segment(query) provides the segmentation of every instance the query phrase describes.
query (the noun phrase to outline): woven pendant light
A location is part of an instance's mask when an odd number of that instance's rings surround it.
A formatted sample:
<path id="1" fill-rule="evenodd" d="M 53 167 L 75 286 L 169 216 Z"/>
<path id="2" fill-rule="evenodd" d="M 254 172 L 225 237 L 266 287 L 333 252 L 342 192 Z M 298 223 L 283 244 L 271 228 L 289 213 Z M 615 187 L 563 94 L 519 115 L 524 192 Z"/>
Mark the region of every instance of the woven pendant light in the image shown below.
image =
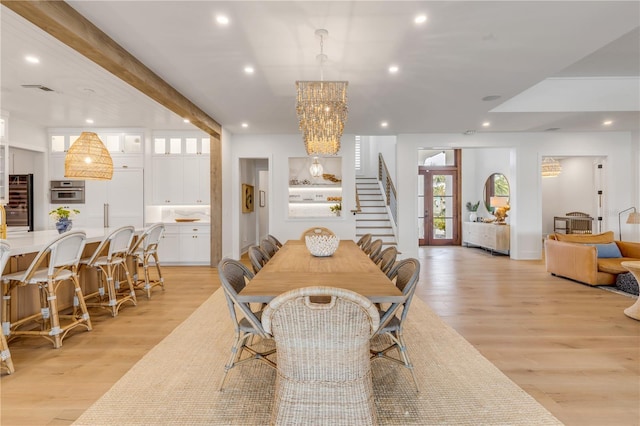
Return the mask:
<path id="1" fill-rule="evenodd" d="M 96 133 L 90 132 L 82 132 L 79 138 L 72 144 L 67 153 L 65 159 L 65 172 L 64 176 L 70 178 L 80 178 L 94 180 L 111 180 L 113 173 L 113 162 L 109 152 L 101 141 Z"/>

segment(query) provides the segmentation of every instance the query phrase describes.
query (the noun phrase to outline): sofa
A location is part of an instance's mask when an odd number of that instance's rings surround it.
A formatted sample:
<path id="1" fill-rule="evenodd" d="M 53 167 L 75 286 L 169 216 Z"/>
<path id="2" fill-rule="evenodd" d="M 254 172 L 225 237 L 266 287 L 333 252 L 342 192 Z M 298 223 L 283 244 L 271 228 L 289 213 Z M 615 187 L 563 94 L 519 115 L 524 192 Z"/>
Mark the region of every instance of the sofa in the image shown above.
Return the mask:
<path id="1" fill-rule="evenodd" d="M 623 261 L 640 261 L 640 243 L 631 242 L 615 241 L 613 231 L 600 234 L 587 235 L 583 234 L 550 234 L 544 243 L 546 271 L 554 275 L 571 279 L 588 285 L 615 285 L 617 275 L 629 271 L 620 265 Z"/>

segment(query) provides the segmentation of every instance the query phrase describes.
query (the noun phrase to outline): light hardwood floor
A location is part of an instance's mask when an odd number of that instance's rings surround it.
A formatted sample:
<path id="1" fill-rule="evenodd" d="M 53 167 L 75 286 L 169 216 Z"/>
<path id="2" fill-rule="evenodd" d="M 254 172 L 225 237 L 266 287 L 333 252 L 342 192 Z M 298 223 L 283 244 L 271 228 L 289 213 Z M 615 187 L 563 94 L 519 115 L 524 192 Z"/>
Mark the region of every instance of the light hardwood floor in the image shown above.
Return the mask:
<path id="1" fill-rule="evenodd" d="M 626 317 L 622 312 L 634 299 L 551 276 L 546 273 L 542 261 L 513 261 L 504 256 L 493 256 L 479 249 L 454 247 L 420 249 L 421 273 L 418 296 L 508 376 L 567 425 L 640 425 L 640 322 Z M 140 297 L 138 307 L 124 306 L 117 318 L 92 309 L 94 328 L 90 333 L 80 331 L 64 340 L 62 349 L 56 350 L 43 339 L 22 339 L 9 342 L 17 373 L 10 376 L 3 375 L 0 383 L 1 425 L 68 425 L 105 392 L 131 367 L 219 287 L 216 269 L 202 267 L 163 267 L 167 291 L 155 291 L 151 300 Z M 139 395 L 140 403 L 144 404 L 145 395 Z M 180 360 L 175 360 L 175 368 L 180 368 Z"/>

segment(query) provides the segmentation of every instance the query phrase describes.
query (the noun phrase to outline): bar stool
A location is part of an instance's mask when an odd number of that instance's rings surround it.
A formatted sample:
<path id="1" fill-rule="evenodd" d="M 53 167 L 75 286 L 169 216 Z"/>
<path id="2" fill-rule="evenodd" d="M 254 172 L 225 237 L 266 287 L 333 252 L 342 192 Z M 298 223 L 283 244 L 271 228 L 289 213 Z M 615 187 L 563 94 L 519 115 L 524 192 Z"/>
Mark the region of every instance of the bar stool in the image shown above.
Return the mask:
<path id="1" fill-rule="evenodd" d="M 113 317 L 117 316 L 120 307 L 126 302 L 130 301 L 136 307 L 137 301 L 133 284 L 126 261 L 129 253 L 135 230 L 133 226 L 124 226 L 113 231 L 104 238 L 90 258 L 82 259 L 81 264 L 96 270 L 98 274 L 98 290 L 85 296 L 88 307 L 100 307 L 109 310 Z M 120 289 L 120 267 L 124 272 L 129 291 Z"/>
<path id="2" fill-rule="evenodd" d="M 3 368 L 7 370 L 8 374 L 11 374 L 15 371 L 8 345 L 6 338 L 4 333 L 0 333 L 0 359 Z M 2 275 L 7 262 L 10 256 L 10 248 L 9 244 L 3 241 L 0 241 L 0 276 Z"/>
<path id="3" fill-rule="evenodd" d="M 133 282 L 135 290 L 143 290 L 147 293 L 147 298 L 151 299 L 151 290 L 156 286 L 160 286 L 164 292 L 164 282 L 160 267 L 160 263 L 157 252 L 158 245 L 164 232 L 165 228 L 163 223 L 157 223 L 148 227 L 132 247 L 129 254 L 135 261 L 135 270 L 133 276 Z M 155 265 L 156 273 L 157 276 L 153 279 L 150 278 L 149 266 L 151 259 Z M 144 273 L 144 277 L 140 279 L 137 272 L 138 265 L 142 265 Z"/>
<path id="4" fill-rule="evenodd" d="M 86 241 L 86 236 L 84 232 L 69 232 L 59 236 L 42 249 L 36 256 L 27 270 L 9 274 L 3 276 L 3 333 L 8 336 L 40 336 L 52 342 L 55 348 L 61 347 L 62 341 L 69 331 L 78 326 L 82 326 L 89 330 L 93 329 L 78 279 L 78 266 Z M 40 291 L 41 308 L 39 312 L 21 319 L 14 323 L 10 323 L 9 309 L 10 294 L 14 287 L 31 284 L 37 284 Z M 73 300 L 73 312 L 69 315 L 59 314 L 60 306 L 56 296 L 61 283 L 70 280 L 74 287 L 75 293 Z M 23 325 L 32 323 L 35 321 L 41 325 L 39 330 L 21 329 Z M 65 325 L 61 325 L 61 319 L 65 321 Z"/>

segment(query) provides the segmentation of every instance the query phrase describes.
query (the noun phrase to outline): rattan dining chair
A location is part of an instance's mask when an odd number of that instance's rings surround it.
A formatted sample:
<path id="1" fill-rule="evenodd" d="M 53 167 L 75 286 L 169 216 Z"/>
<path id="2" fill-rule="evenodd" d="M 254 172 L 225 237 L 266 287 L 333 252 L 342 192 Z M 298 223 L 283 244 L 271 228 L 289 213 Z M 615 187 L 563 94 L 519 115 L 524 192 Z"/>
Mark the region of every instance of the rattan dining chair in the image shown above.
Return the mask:
<path id="1" fill-rule="evenodd" d="M 282 247 L 282 243 L 274 236 L 270 234 L 266 238 L 270 241 L 279 249 Z"/>
<path id="2" fill-rule="evenodd" d="M 380 325 L 376 332 L 376 337 L 372 340 L 371 359 L 380 358 L 384 358 L 404 365 L 411 373 L 417 391 L 419 391 L 418 382 L 408 353 L 406 344 L 403 337 L 403 325 L 409 310 L 409 307 L 417 286 L 420 269 L 420 265 L 418 260 L 412 258 L 399 261 L 391 270 L 389 274 L 390 278 L 402 292 L 405 297 L 403 302 L 395 303 L 391 304 L 387 310 L 379 312 L 380 316 Z M 400 359 L 387 355 L 392 349 L 397 349 Z M 390 340 L 390 344 L 382 338 L 387 336 Z"/>
<path id="3" fill-rule="evenodd" d="M 242 263 L 225 257 L 218 265 L 218 272 L 235 330 L 235 341 L 231 349 L 231 355 L 224 369 L 224 375 L 218 389 L 222 390 L 229 371 L 237 365 L 254 359 L 259 360 L 274 368 L 277 364 L 267 357 L 277 351 L 270 348 L 261 341 L 250 347 L 252 337 L 257 336 L 263 339 L 271 339 L 270 335 L 264 331 L 261 321 L 262 311 L 254 312 L 248 303 L 242 303 L 238 301 L 238 294 L 255 275 Z M 251 356 L 241 359 L 244 351 L 248 352 Z M 257 344 L 264 345 L 267 349 L 257 349 Z M 243 317 L 238 319 L 236 308 L 240 311 Z"/>
<path id="4" fill-rule="evenodd" d="M 263 239 L 260 244 L 260 247 L 269 257 L 270 258 L 274 256 L 278 249 L 277 246 L 267 239 Z"/>
<path id="5" fill-rule="evenodd" d="M 382 249 L 383 242 L 381 239 L 377 239 L 373 241 L 372 241 L 365 250 L 365 253 L 369 256 L 372 261 L 376 262 L 377 259 L 380 254 Z"/>
<path id="6" fill-rule="evenodd" d="M 367 234 L 362 235 L 360 239 L 358 240 L 356 244 L 363 250 L 370 244 L 372 239 L 372 235 L 371 233 L 367 233 Z"/>
<path id="7" fill-rule="evenodd" d="M 305 242 L 305 237 L 308 235 L 319 235 L 334 236 L 335 234 L 334 232 L 329 229 L 325 227 L 311 227 L 313 228 L 309 228 L 302 233 L 300 239 Z"/>
<path id="8" fill-rule="evenodd" d="M 269 255 L 261 248 L 257 246 L 251 246 L 248 250 L 248 254 L 252 267 L 254 274 L 257 274 L 262 268 L 270 259 Z"/>
<path id="9" fill-rule="evenodd" d="M 92 329 L 91 320 L 84 301 L 78 277 L 78 266 L 86 241 L 86 236 L 84 232 L 68 232 L 57 237 L 40 250 L 26 270 L 4 275 L 3 279 L 3 299 L 2 303 L 3 327 L 4 334 L 12 337 L 17 336 L 42 337 L 52 342 L 55 348 L 60 348 L 67 333 L 76 327 L 81 326 L 88 330 Z M 15 286 L 37 285 L 40 295 L 40 310 L 36 313 L 24 317 L 11 324 L 9 311 L 11 291 Z M 73 307 L 71 314 L 60 314 L 60 309 L 65 308 L 63 299 L 58 299 L 64 292 L 58 292 L 64 282 L 69 283 L 74 286 L 73 301 L 69 300 L 69 305 Z M 33 328 L 34 321 L 40 325 L 37 329 Z"/>
<path id="10" fill-rule="evenodd" d="M 0 332 L 0 366 L 7 371 L 8 374 L 12 374 L 15 370 L 11 357 L 11 355 L 6 338 L 4 332 Z M 10 255 L 10 245 L 4 241 L 0 241 L 0 277 L 3 273 L 6 265 L 9 259 Z"/>
<path id="11" fill-rule="evenodd" d="M 388 274 L 392 268 L 395 263 L 398 254 L 396 246 L 389 246 L 380 252 L 379 256 L 373 261 L 379 266 L 383 273 Z"/>
<path id="12" fill-rule="evenodd" d="M 137 301 L 132 279 L 127 263 L 127 259 L 133 239 L 135 230 L 133 226 L 124 226 L 113 231 L 104 238 L 90 257 L 81 260 L 81 264 L 98 272 L 98 291 L 85 295 L 88 307 L 99 307 L 109 310 L 112 316 L 116 317 L 123 303 L 130 302 L 136 307 Z M 121 271 L 124 275 L 127 288 L 122 289 L 120 280 L 122 276 Z"/>
<path id="13" fill-rule="evenodd" d="M 376 425 L 376 418 L 369 352 L 369 340 L 378 327 L 379 315 L 370 300 L 352 291 L 330 287 L 305 287 L 284 293 L 272 300 L 264 311 L 262 318 L 264 329 L 273 335 L 278 353 L 278 373 L 270 424 L 307 425 L 315 424 L 338 425 Z M 309 299 L 313 297 L 329 297 L 329 303 L 315 303 Z"/>
<path id="14" fill-rule="evenodd" d="M 154 287 L 160 286 L 163 291 L 165 290 L 158 254 L 158 246 L 162 238 L 165 228 L 163 223 L 156 223 L 146 228 L 144 232 L 140 235 L 129 251 L 129 256 L 133 257 L 135 263 L 135 267 L 133 275 L 133 284 L 135 290 L 144 290 L 149 300 L 151 297 L 151 292 Z M 155 265 L 156 274 L 152 279 L 150 269 L 151 264 Z M 144 277 L 139 277 L 138 270 L 138 265 L 142 265 Z"/>

